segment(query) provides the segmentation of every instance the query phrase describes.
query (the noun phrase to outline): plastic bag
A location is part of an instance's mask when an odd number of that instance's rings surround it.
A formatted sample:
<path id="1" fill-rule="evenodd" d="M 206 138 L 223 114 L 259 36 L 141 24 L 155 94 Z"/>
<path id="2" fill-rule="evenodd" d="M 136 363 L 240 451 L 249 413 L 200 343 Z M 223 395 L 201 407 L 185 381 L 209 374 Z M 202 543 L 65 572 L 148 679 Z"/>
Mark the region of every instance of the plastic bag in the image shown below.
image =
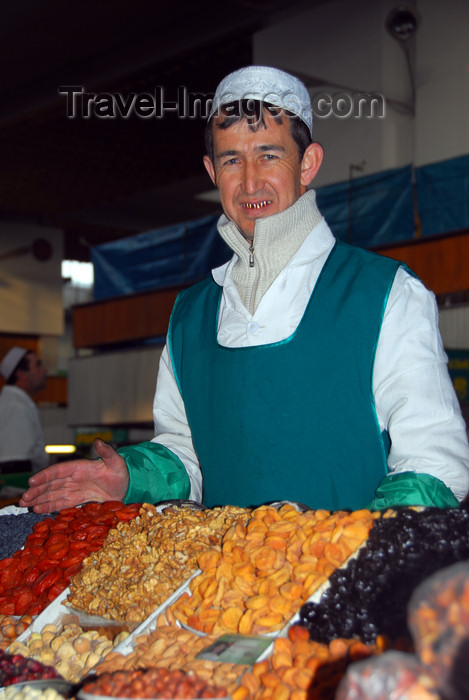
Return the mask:
<path id="1" fill-rule="evenodd" d="M 440 696 L 436 687 L 436 679 L 429 669 L 425 668 L 414 654 L 396 651 L 387 651 L 381 655 L 352 664 L 340 682 L 335 696 L 335 700 L 440 700 Z"/>
<path id="2" fill-rule="evenodd" d="M 435 700 L 467 700 L 469 696 L 469 560 L 442 569 L 426 579 L 415 589 L 408 604 L 407 618 L 416 654 L 393 651 L 385 652 L 382 656 L 351 665 L 338 688 L 336 700 Z"/>
<path id="3" fill-rule="evenodd" d="M 422 663 L 437 675 L 443 698 L 454 700 L 467 700 L 469 696 L 469 562 L 465 561 L 441 570 L 424 581 L 414 592 L 409 602 L 408 611 L 408 625 L 412 635 L 415 649 Z"/>

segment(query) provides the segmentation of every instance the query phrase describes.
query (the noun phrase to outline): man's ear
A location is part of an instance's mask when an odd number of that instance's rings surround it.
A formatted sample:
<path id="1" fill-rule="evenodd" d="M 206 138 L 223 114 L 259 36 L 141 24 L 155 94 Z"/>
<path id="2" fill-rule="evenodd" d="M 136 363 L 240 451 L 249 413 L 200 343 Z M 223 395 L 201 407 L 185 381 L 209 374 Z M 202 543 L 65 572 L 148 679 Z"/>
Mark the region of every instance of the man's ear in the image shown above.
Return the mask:
<path id="1" fill-rule="evenodd" d="M 203 159 L 204 165 L 214 185 L 217 186 L 216 177 L 216 172 L 213 163 L 208 155 L 205 155 Z"/>
<path id="2" fill-rule="evenodd" d="M 313 142 L 306 149 L 301 162 L 301 185 L 306 188 L 312 181 L 316 175 L 321 165 L 323 158 L 323 148 L 319 143 Z"/>

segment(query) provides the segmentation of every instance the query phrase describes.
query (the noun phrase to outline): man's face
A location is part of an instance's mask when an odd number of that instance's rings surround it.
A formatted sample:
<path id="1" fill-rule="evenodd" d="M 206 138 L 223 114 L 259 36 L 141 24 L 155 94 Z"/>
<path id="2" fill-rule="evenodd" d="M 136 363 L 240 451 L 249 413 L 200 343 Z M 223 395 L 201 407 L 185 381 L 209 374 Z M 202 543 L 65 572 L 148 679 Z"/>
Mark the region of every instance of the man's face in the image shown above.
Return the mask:
<path id="1" fill-rule="evenodd" d="M 32 393 L 42 390 L 46 384 L 46 379 L 47 371 L 41 360 L 37 356 L 34 352 L 28 355 L 29 365 L 29 370 L 27 374 L 27 380 L 29 391 Z"/>
<path id="2" fill-rule="evenodd" d="M 250 129 L 246 120 L 242 120 L 225 129 L 217 129 L 215 118 L 213 127 L 214 163 L 205 155 L 204 164 L 214 184 L 218 187 L 224 212 L 229 219 L 234 222 L 246 239 L 253 240 L 255 220 L 281 212 L 290 206 L 303 194 L 319 168 L 322 157 L 322 148 L 317 144 L 310 144 L 300 162 L 298 147 L 291 135 L 288 117 L 284 116 L 281 125 L 270 116 L 265 114 L 266 129 L 262 124 L 256 131 Z"/>

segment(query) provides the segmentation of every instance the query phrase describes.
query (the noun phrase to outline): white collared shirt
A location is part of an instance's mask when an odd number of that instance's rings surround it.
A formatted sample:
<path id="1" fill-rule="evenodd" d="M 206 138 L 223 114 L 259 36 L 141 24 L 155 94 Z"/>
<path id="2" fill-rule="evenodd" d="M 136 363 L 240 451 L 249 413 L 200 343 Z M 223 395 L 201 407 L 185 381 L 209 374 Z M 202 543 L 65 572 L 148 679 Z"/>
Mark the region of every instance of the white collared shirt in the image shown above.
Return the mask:
<path id="1" fill-rule="evenodd" d="M 45 444 L 43 431 L 37 406 L 28 394 L 22 389 L 13 385 L 5 385 L 0 394 L 0 462 L 30 460 L 32 471 L 37 471 L 47 466 L 49 461 L 48 455 L 45 451 Z"/>

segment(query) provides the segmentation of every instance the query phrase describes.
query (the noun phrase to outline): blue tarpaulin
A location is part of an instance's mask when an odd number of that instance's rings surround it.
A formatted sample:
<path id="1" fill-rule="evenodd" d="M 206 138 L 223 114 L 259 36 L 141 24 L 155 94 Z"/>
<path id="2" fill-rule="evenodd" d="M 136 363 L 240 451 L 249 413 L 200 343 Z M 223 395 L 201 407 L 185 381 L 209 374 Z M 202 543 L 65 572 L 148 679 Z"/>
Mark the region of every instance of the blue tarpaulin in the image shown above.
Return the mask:
<path id="1" fill-rule="evenodd" d="M 467 155 L 421 167 L 416 170 L 417 193 L 422 229 L 422 235 L 426 236 L 461 230 L 469 227 L 469 155 Z"/>
<path id="2" fill-rule="evenodd" d="M 186 223 L 154 230 L 94 247 L 91 252 L 95 272 L 94 295 L 95 299 L 100 299 L 165 287 L 178 286 L 204 278 L 212 268 L 225 262 L 230 256 L 230 251 L 219 235 L 216 226 L 219 216 L 215 215 Z"/>
<path id="3" fill-rule="evenodd" d="M 412 238 L 414 234 L 414 223 L 412 181 L 412 171 L 410 165 L 402 168 L 387 171 L 323 187 L 317 190 L 317 202 L 319 207 L 335 236 L 343 240 L 361 247 L 376 247 L 388 242 Z"/>
<path id="4" fill-rule="evenodd" d="M 94 247 L 91 253 L 95 271 L 94 295 L 96 300 L 153 289 L 190 284 L 209 275 L 211 269 L 225 262 L 232 255 L 215 228 L 219 215 L 215 215 L 139 234 L 135 236 Z M 317 192 L 318 205 L 335 235 L 340 239 L 362 247 L 373 248 L 415 238 L 414 193 L 411 165 L 319 188 Z M 469 228 L 469 155 L 415 169 L 414 177 L 421 224 L 420 235 L 432 235 Z"/>

